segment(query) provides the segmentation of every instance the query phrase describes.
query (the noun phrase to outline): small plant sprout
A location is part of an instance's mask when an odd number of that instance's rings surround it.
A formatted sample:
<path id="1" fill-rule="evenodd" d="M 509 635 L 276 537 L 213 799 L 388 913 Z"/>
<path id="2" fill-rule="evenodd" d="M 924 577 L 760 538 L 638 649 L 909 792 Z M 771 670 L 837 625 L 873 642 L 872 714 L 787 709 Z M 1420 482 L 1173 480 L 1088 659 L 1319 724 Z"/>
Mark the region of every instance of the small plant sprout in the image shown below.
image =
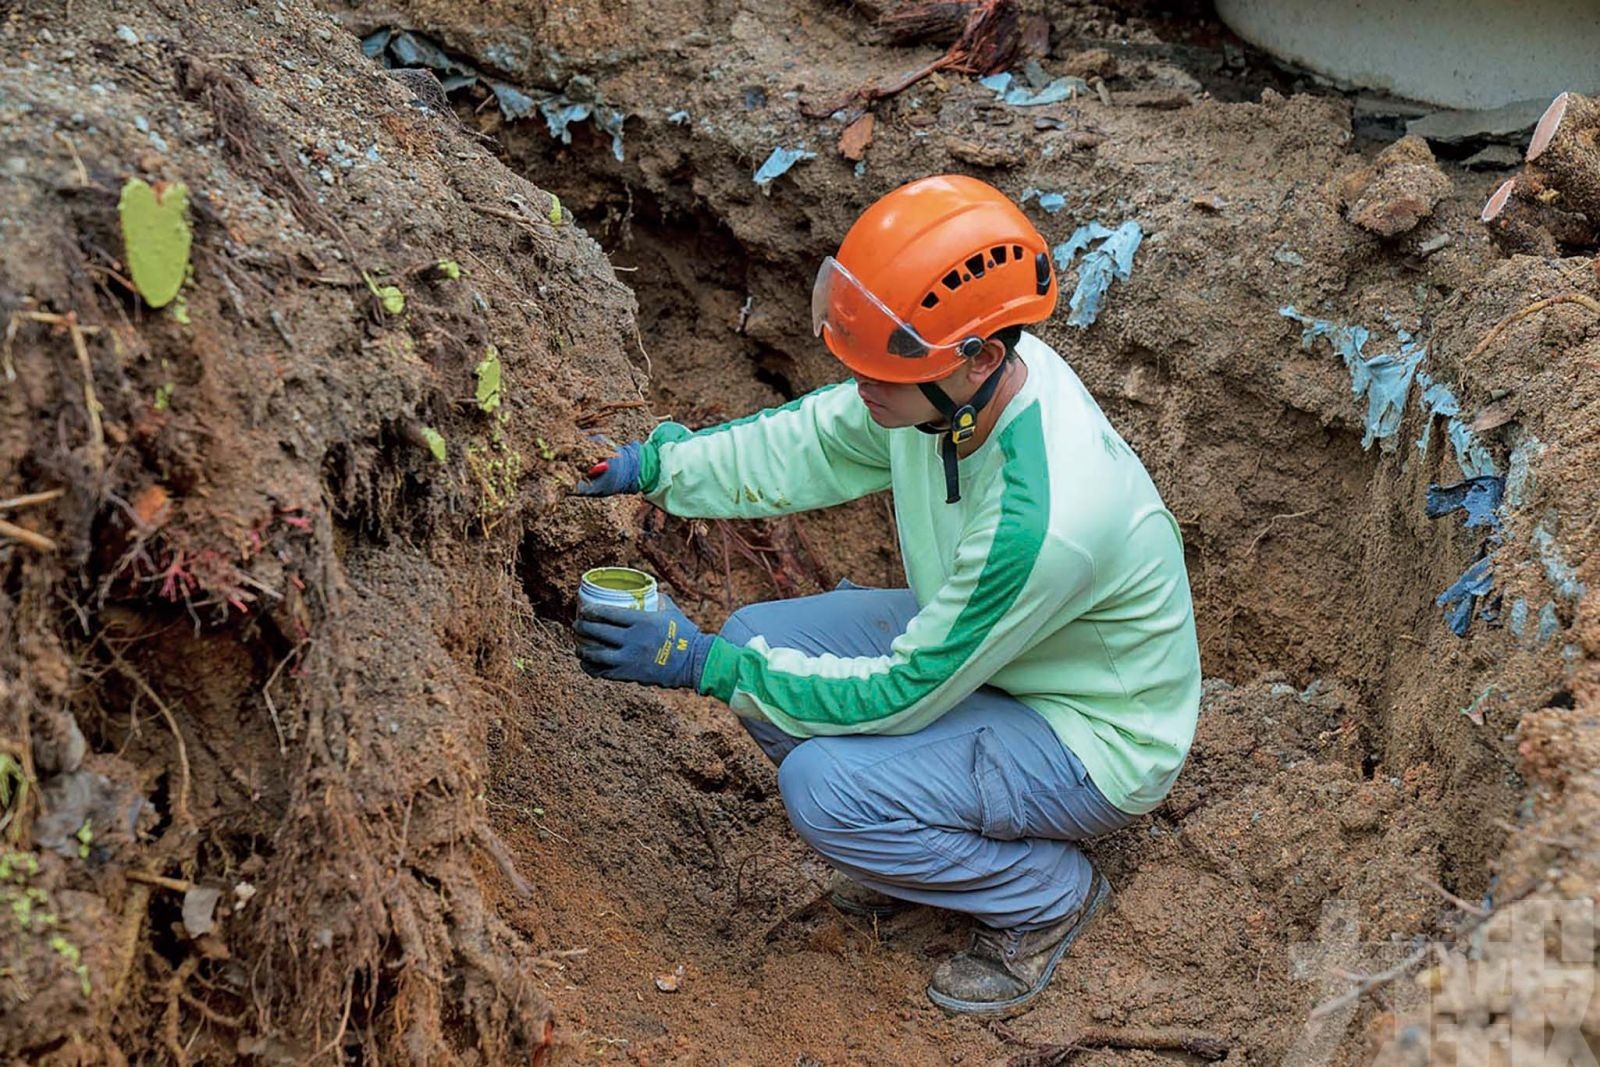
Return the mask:
<path id="1" fill-rule="evenodd" d="M 563 217 L 563 210 L 562 205 L 558 197 L 554 193 L 550 193 L 551 205 L 548 216 L 551 223 L 558 226 L 560 225 Z"/>
<path id="2" fill-rule="evenodd" d="M 380 302 L 385 312 L 391 315 L 398 315 L 404 311 L 405 305 L 405 297 L 403 293 L 398 287 L 391 285 L 378 285 L 368 273 L 363 270 L 362 277 L 370 291 Z"/>
<path id="3" fill-rule="evenodd" d="M 436 270 L 445 278 L 452 281 L 459 280 L 462 270 L 458 262 L 452 259 L 441 259 L 436 264 Z"/>
<path id="4" fill-rule="evenodd" d="M 491 343 L 487 347 L 485 357 L 474 370 L 477 378 L 476 402 L 480 409 L 486 413 L 492 413 L 500 407 L 502 399 L 502 377 L 498 349 Z"/>
<path id="5" fill-rule="evenodd" d="M 153 406 L 155 411 L 163 412 L 169 409 L 174 389 L 173 383 L 167 382 L 157 387 Z"/>
<path id="6" fill-rule="evenodd" d="M 174 319 L 179 323 L 186 326 L 191 324 L 191 317 L 189 313 L 187 302 L 180 293 L 173 301 L 171 305 L 171 312 Z"/>
<path id="7" fill-rule="evenodd" d="M 542 437 L 535 437 L 535 444 L 542 459 L 549 461 L 556 459 L 556 454 L 554 448 L 547 443 Z"/>
<path id="8" fill-rule="evenodd" d="M 79 858 L 86 860 L 89 856 L 94 837 L 91 818 L 86 818 L 84 822 L 76 832 L 75 837 L 79 844 L 77 849 Z"/>
<path id="9" fill-rule="evenodd" d="M 187 217 L 188 191 L 184 184 L 159 182 L 154 186 L 135 177 L 123 186 L 119 203 L 119 213 L 129 269 L 136 289 L 152 308 L 161 308 L 172 302 L 188 275 L 192 235 Z"/>
<path id="10" fill-rule="evenodd" d="M 423 427 L 421 431 L 428 444 L 429 450 L 437 462 L 442 463 L 446 462 L 447 456 L 447 446 L 446 441 L 442 434 L 433 427 Z"/>

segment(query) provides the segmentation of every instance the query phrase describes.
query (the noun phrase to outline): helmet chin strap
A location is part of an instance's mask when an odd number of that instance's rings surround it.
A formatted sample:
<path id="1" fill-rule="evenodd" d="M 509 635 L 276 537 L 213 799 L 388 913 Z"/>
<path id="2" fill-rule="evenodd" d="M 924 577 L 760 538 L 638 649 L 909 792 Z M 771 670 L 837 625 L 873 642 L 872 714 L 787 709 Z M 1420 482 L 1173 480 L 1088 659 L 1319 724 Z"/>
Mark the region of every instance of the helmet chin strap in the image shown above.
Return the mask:
<path id="1" fill-rule="evenodd" d="M 944 424 L 926 423 L 918 424 L 916 428 L 926 433 L 942 436 L 941 450 L 947 493 L 947 504 L 960 501 L 957 446 L 969 440 L 976 432 L 978 415 L 991 400 L 997 389 L 1007 365 L 1003 360 L 980 386 L 969 401 L 959 406 L 935 383 L 919 383 L 918 388 L 944 418 Z"/>

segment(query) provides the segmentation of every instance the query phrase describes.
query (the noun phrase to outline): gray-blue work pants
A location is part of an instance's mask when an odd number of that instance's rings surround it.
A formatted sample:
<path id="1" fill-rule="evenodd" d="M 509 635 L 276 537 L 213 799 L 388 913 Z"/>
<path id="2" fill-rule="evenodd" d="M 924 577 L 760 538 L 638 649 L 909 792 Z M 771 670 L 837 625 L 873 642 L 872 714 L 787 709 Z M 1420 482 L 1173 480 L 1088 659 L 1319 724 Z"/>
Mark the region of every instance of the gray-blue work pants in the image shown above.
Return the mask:
<path id="1" fill-rule="evenodd" d="M 1090 887 L 1091 867 L 1076 843 L 1127 825 L 1137 818 L 1110 805 L 1079 762 L 1038 713 L 998 689 L 983 687 L 920 732 L 903 735 L 855 735 L 796 739 L 765 720 L 742 719 L 749 733 L 778 766 L 778 785 L 791 821 L 799 835 L 848 878 L 893 897 L 966 913 L 994 928 L 1032 929 L 1058 921 L 1081 905 Z M 759 633 L 771 645 L 847 657 L 884 655 L 918 609 L 910 590 L 843 588 L 821 595 L 753 604 L 732 614 L 720 635 L 741 646 Z"/>

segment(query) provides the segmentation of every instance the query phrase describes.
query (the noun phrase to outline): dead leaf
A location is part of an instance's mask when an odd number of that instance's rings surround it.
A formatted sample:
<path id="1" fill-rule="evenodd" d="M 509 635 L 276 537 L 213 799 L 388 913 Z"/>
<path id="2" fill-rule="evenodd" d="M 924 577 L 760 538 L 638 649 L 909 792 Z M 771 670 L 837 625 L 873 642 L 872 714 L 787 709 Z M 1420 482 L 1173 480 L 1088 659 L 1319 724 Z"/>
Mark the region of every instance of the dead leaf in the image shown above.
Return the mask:
<path id="1" fill-rule="evenodd" d="M 685 969 L 680 963 L 672 973 L 657 975 L 654 980 L 657 989 L 664 993 L 675 993 L 679 991 L 683 980 Z"/>
<path id="2" fill-rule="evenodd" d="M 841 155 L 847 160 L 860 161 L 872 140 L 875 124 L 875 116 L 870 112 L 862 115 L 846 127 L 840 135 L 838 146 Z"/>
<path id="3" fill-rule="evenodd" d="M 1516 410 L 1515 398 L 1508 396 L 1487 405 L 1477 413 L 1468 427 L 1473 434 L 1480 434 L 1499 427 L 1515 418 Z"/>
<path id="4" fill-rule="evenodd" d="M 170 512 L 170 498 L 166 490 L 158 484 L 151 483 L 137 492 L 131 502 L 131 507 L 143 528 L 150 530 L 158 529 L 166 520 Z"/>
<path id="5" fill-rule="evenodd" d="M 193 886 L 185 892 L 182 908 L 182 918 L 184 929 L 191 939 L 199 938 L 215 928 L 214 912 L 221 895 L 221 890 L 213 887 Z"/>

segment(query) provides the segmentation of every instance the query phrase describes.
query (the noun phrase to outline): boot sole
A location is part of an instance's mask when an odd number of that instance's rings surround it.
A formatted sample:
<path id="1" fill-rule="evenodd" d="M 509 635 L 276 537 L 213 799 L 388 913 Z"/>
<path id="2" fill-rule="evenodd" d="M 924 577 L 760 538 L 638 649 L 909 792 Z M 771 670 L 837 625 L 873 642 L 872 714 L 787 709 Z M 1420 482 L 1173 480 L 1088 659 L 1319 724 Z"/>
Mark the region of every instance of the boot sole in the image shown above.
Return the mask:
<path id="1" fill-rule="evenodd" d="M 1022 994 L 1009 1000 L 993 1002 L 968 1001 L 943 994 L 930 985 L 926 991 L 930 1000 L 941 1009 L 955 1014 L 994 1017 L 1007 1017 L 1019 1013 L 1046 989 L 1059 962 L 1089 924 L 1104 906 L 1111 896 L 1110 882 L 1097 872 L 1091 888 L 1091 897 L 1078 920 L 1051 955 L 1043 971 L 1032 987 Z"/>

